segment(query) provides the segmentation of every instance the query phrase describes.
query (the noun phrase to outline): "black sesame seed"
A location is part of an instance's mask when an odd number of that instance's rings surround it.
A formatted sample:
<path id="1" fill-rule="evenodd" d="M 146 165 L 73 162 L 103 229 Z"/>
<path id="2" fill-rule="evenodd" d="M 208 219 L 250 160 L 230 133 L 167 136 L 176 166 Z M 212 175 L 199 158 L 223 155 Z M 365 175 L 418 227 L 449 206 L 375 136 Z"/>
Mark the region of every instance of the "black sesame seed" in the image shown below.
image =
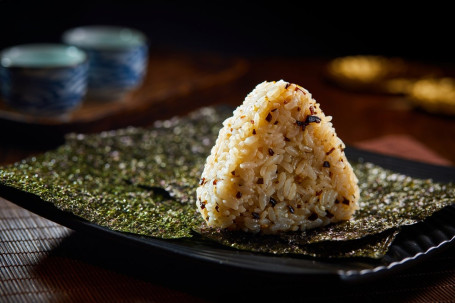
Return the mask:
<path id="1" fill-rule="evenodd" d="M 272 156 L 274 155 L 274 151 L 270 148 L 268 150 L 269 155 Z"/>
<path id="2" fill-rule="evenodd" d="M 236 197 L 236 198 L 240 199 L 242 197 L 242 193 L 241 192 L 237 192 Z"/>
<path id="3" fill-rule="evenodd" d="M 294 209 L 291 205 L 288 205 L 288 208 L 291 213 L 294 214 L 295 210 Z"/>
<path id="4" fill-rule="evenodd" d="M 296 124 L 299 126 L 304 126 L 305 124 L 305 122 L 303 121 L 296 120 Z"/>
<path id="5" fill-rule="evenodd" d="M 260 219 L 260 217 L 259 213 L 255 212 L 250 213 L 252 214 L 253 219 L 257 219 L 255 220 Z"/>
<path id="6" fill-rule="evenodd" d="M 296 120 L 296 124 L 303 129 L 302 130 L 303 132 L 308 124 L 303 121 L 300 121 Z"/>
<path id="7" fill-rule="evenodd" d="M 316 221 L 314 220 L 318 219 L 318 215 L 316 213 L 312 213 L 308 218 L 308 220 L 312 221 Z"/>
<path id="8" fill-rule="evenodd" d="M 321 121 L 321 120 L 318 116 L 310 115 L 308 116 L 307 117 L 305 121 L 307 124 L 312 123 L 320 123 Z"/>
<path id="9" fill-rule="evenodd" d="M 323 167 L 329 168 L 330 167 L 330 163 L 328 161 L 324 161 L 323 163 Z"/>
<path id="10" fill-rule="evenodd" d="M 273 208 L 277 203 L 277 201 L 272 197 L 270 197 L 269 201 L 271 204 Z"/>

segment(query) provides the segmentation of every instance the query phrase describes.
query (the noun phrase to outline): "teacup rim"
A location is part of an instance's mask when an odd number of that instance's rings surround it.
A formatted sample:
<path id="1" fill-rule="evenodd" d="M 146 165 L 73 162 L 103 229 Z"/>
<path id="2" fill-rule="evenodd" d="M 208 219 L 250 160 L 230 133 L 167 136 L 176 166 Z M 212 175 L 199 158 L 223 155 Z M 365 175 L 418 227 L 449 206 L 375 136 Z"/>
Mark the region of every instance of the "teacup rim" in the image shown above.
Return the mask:
<path id="1" fill-rule="evenodd" d="M 78 66 L 83 65 L 88 63 L 88 56 L 87 52 L 80 48 L 76 46 L 62 43 L 27 43 L 23 44 L 19 44 L 7 47 L 1 50 L 0 51 L 0 68 L 11 70 L 47 70 L 64 69 L 73 68 Z M 82 59 L 75 62 L 56 64 L 28 65 L 30 64 L 5 64 L 2 59 L 5 54 L 13 51 L 19 49 L 28 49 L 34 47 L 36 48 L 43 47 L 60 48 L 77 50 L 82 56 Z"/>
<path id="2" fill-rule="evenodd" d="M 87 50 L 117 51 L 127 50 L 138 47 L 143 46 L 149 46 L 150 41 L 146 34 L 140 30 L 136 28 L 127 26 L 116 25 L 96 24 L 92 24 L 88 25 L 83 25 L 71 28 L 64 31 L 61 37 L 63 42 L 68 45 L 73 45 L 79 48 Z M 139 37 L 140 43 L 132 45 L 112 46 L 114 45 L 98 45 L 96 46 L 77 43 L 71 40 L 70 36 L 78 32 L 85 31 L 93 31 L 96 30 L 114 30 L 118 31 L 127 30 L 131 32 L 136 36 Z"/>

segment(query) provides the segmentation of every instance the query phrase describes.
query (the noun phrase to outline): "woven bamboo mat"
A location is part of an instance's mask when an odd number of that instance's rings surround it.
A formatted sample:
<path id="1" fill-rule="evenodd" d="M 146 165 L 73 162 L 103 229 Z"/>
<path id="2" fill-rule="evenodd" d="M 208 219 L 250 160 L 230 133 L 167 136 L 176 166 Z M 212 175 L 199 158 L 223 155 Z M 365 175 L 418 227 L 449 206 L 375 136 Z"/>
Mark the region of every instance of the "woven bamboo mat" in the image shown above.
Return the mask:
<path id="1" fill-rule="evenodd" d="M 125 259 L 118 259 L 115 251 L 109 256 L 104 255 L 114 248 L 103 246 L 103 243 L 86 235 L 79 234 L 65 227 L 38 216 L 1 198 L 0 199 L 0 302 L 205 302 L 205 301 L 185 292 L 147 281 L 122 273 L 121 269 L 110 266 L 117 260 L 125 263 Z"/>

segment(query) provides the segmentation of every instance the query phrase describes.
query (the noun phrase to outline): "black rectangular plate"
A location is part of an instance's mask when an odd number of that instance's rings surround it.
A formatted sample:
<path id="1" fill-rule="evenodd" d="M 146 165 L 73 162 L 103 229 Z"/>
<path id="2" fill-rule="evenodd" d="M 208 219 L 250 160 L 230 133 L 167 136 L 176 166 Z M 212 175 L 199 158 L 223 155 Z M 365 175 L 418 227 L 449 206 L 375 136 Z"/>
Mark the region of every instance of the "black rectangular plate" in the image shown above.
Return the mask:
<path id="1" fill-rule="evenodd" d="M 344 280 L 355 281 L 378 277 L 408 267 L 453 244 L 455 237 L 455 204 L 447 207 L 420 223 L 405 227 L 400 232 L 390 248 L 386 256 L 379 260 L 375 260 L 363 258 L 327 259 L 293 256 L 282 256 L 262 254 L 236 250 L 210 242 L 193 239 L 165 240 L 114 231 L 82 219 L 70 213 L 64 212 L 58 209 L 52 204 L 42 200 L 34 195 L 1 185 L 0 190 L 0 196 L 28 210 L 48 219 L 77 231 L 85 232 L 102 237 L 110 241 L 117 241 L 118 245 L 130 246 L 134 248 L 130 252 L 134 257 L 134 249 L 141 250 L 151 250 L 151 253 L 164 253 L 179 262 L 186 262 L 190 259 L 198 262 L 204 266 L 220 266 L 232 270 L 285 276 L 292 279 L 315 278 L 332 278 Z M 446 183 L 455 181 L 455 167 L 432 165 L 383 155 L 355 148 L 347 147 L 346 154 L 351 161 L 360 161 L 371 162 L 385 168 L 417 178 L 430 178 L 438 182 Z"/>

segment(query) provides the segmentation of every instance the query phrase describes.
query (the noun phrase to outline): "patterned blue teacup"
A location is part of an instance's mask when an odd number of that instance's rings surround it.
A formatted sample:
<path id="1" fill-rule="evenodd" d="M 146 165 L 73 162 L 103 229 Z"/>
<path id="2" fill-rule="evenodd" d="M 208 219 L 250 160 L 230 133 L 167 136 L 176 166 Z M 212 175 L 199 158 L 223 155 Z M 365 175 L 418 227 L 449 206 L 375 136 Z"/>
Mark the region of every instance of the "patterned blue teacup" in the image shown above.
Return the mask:
<path id="1" fill-rule="evenodd" d="M 119 100 L 127 93 L 136 88 L 142 83 L 146 70 L 148 55 L 148 42 L 146 36 L 139 31 L 130 28 L 111 26 L 85 26 L 68 30 L 63 35 L 62 39 L 64 43 L 78 47 L 86 51 L 89 57 L 89 67 L 88 98 L 102 100 Z"/>
<path id="2" fill-rule="evenodd" d="M 3 100 L 12 108 L 23 113 L 38 115 L 58 115 L 74 109 L 81 104 L 86 93 L 88 66 L 87 54 L 78 48 L 61 44 L 24 44 L 5 49 L 0 52 L 0 84 Z"/>

